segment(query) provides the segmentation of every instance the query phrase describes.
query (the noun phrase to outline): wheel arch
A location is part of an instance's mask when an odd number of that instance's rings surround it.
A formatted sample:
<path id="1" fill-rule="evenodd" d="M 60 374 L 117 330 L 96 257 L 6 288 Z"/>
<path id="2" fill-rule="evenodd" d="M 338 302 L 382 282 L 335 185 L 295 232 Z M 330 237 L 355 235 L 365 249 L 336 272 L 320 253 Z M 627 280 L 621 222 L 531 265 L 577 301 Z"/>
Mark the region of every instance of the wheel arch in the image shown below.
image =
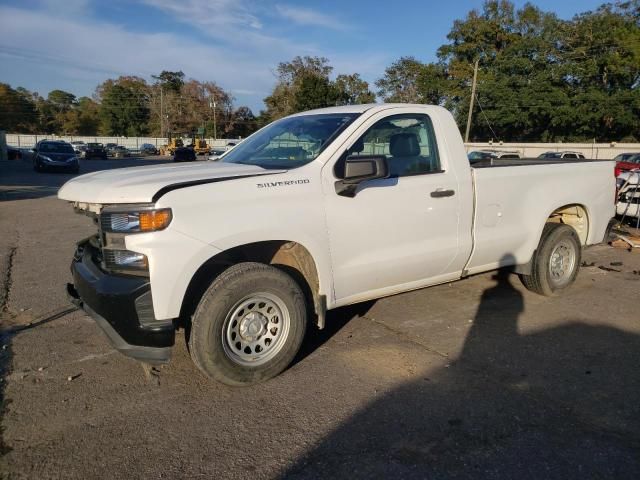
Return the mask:
<path id="1" fill-rule="evenodd" d="M 578 203 L 574 203 L 559 207 L 550 212 L 546 219 L 545 223 L 559 223 L 571 226 L 576 232 L 580 240 L 581 245 L 585 246 L 588 242 L 590 231 L 590 218 L 588 209 L 585 205 Z"/>
<path id="2" fill-rule="evenodd" d="M 214 279 L 232 265 L 243 262 L 256 262 L 272 265 L 283 270 L 293 277 L 302 289 L 309 307 L 309 313 L 314 315 L 318 327 L 323 329 L 327 307 L 326 296 L 320 294 L 320 279 L 317 265 L 315 260 L 307 248 L 299 242 L 287 240 L 269 240 L 239 245 L 223 251 L 208 259 L 198 268 L 188 284 L 182 303 L 180 314 L 181 322 L 188 323 L 205 291 Z"/>
<path id="3" fill-rule="evenodd" d="M 587 245 L 590 231 L 589 213 L 587 208 L 584 204 L 576 203 L 571 203 L 555 208 L 548 213 L 538 229 L 538 234 L 536 238 L 540 241 L 546 224 L 551 223 L 565 224 L 573 228 L 576 232 L 582 246 Z M 514 266 L 514 272 L 521 274 L 531 274 L 532 262 L 538 248 L 537 244 L 531 254 L 531 258 L 527 263 Z"/>

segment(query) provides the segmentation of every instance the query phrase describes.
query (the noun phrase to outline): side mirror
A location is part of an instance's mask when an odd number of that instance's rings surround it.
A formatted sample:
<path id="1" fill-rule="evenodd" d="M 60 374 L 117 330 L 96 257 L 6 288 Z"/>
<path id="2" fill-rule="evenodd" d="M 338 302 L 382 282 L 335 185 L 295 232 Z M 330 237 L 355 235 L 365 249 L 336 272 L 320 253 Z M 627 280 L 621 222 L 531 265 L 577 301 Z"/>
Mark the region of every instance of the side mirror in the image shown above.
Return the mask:
<path id="1" fill-rule="evenodd" d="M 389 175 L 388 165 L 385 156 L 352 156 L 345 159 L 345 171 L 344 178 L 336 182 L 335 186 L 337 195 L 350 197 L 354 197 L 358 185 L 362 182 L 371 180 L 387 178 Z"/>

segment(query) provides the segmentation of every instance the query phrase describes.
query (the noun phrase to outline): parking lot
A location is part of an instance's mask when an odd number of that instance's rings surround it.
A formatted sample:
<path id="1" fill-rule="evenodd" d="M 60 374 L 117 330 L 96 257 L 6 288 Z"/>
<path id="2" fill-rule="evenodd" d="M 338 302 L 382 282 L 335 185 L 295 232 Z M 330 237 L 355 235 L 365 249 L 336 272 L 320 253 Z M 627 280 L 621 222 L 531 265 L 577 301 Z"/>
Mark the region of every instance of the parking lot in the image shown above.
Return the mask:
<path id="1" fill-rule="evenodd" d="M 64 293 L 75 242 L 93 233 L 93 223 L 54 196 L 71 174 L 35 173 L 28 158 L 0 163 L 0 294 L 2 335 L 0 364 L 3 405 L 0 435 L 0 477 L 15 478 L 478 478 L 617 478 L 640 479 L 640 254 L 601 245 L 585 250 L 583 268 L 574 287 L 561 297 L 545 298 L 526 291 L 515 275 L 488 273 L 458 282 L 331 311 L 325 331 L 310 331 L 297 361 L 279 377 L 254 387 L 234 389 L 206 380 L 191 363 L 181 335 L 177 340 L 173 360 L 155 376 L 147 376 L 140 364 L 115 352 L 93 321 L 69 304 Z M 81 172 L 169 161 L 155 157 L 81 161 Z"/>

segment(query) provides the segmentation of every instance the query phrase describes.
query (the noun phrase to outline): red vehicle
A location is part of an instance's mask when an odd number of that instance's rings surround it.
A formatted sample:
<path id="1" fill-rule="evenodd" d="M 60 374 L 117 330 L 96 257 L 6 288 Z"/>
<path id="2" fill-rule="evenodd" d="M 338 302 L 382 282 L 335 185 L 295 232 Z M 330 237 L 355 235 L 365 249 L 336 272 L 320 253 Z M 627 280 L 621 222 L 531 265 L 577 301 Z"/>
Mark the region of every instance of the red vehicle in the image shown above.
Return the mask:
<path id="1" fill-rule="evenodd" d="M 620 173 L 624 171 L 628 171 L 636 169 L 640 169 L 640 153 L 623 153 L 618 155 L 613 159 L 616 161 L 615 170 L 615 176 L 617 177 Z"/>

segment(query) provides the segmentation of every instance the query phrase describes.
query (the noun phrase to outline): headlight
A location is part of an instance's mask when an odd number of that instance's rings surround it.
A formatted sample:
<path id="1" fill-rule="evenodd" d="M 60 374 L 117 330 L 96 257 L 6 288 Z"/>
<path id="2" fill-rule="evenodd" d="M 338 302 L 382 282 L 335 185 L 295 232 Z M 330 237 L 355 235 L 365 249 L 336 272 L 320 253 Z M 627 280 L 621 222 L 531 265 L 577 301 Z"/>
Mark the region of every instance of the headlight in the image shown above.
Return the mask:
<path id="1" fill-rule="evenodd" d="M 104 255 L 105 265 L 108 269 L 117 270 L 146 270 L 148 267 L 148 261 L 146 256 L 140 253 L 127 250 L 104 250 Z"/>
<path id="2" fill-rule="evenodd" d="M 171 209 L 155 209 L 135 211 L 121 212 L 114 211 L 114 212 L 103 211 L 101 215 L 101 224 L 103 232 L 126 233 L 133 233 L 159 231 L 165 229 L 170 223 L 172 219 Z"/>

